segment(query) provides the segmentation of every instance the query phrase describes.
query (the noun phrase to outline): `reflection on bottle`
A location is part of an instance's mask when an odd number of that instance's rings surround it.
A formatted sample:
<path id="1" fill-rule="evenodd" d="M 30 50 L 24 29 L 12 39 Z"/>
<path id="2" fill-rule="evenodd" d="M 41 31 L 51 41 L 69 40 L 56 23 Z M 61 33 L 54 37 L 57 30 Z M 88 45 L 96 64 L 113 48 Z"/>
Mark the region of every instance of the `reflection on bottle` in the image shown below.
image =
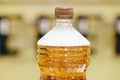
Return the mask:
<path id="1" fill-rule="evenodd" d="M 38 38 L 40 38 L 45 34 L 47 33 L 49 29 L 50 21 L 47 17 L 42 16 L 42 17 L 39 18 L 38 23 L 38 28 L 39 34 Z"/>
<path id="2" fill-rule="evenodd" d="M 78 29 L 83 36 L 87 37 L 88 31 L 89 23 L 87 18 L 83 16 L 80 16 L 77 21 L 77 23 Z"/>
<path id="3" fill-rule="evenodd" d="M 8 54 L 8 50 L 6 44 L 7 39 L 9 32 L 9 20 L 6 18 L 0 18 L 0 54 L 4 55 Z"/>
<path id="4" fill-rule="evenodd" d="M 117 54 L 120 54 L 120 17 L 118 17 L 116 25 L 116 31 L 117 29 L 116 38 L 116 50 Z"/>

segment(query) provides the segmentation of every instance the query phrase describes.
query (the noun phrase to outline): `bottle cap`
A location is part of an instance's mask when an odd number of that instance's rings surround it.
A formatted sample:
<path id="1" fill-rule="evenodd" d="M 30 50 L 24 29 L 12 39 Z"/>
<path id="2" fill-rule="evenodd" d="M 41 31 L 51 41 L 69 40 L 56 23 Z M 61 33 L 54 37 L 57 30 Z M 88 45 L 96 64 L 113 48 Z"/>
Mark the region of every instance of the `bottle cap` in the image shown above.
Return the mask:
<path id="1" fill-rule="evenodd" d="M 56 7 L 55 10 L 55 18 L 58 19 L 72 19 L 73 17 L 73 8 L 64 8 Z"/>

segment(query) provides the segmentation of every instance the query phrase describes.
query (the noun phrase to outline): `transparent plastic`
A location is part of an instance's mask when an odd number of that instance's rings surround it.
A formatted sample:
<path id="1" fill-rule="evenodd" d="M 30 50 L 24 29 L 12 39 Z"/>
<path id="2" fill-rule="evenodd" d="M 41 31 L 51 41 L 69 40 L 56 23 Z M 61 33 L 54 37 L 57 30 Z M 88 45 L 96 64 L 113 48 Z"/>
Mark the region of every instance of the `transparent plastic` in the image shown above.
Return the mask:
<path id="1" fill-rule="evenodd" d="M 41 73 L 40 78 L 40 80 L 86 80 L 86 71 L 88 66 L 90 62 L 90 44 L 88 40 L 83 37 L 80 33 L 73 28 L 71 20 L 57 20 L 56 25 L 53 29 L 40 39 L 37 44 L 37 61 L 39 65 Z"/>

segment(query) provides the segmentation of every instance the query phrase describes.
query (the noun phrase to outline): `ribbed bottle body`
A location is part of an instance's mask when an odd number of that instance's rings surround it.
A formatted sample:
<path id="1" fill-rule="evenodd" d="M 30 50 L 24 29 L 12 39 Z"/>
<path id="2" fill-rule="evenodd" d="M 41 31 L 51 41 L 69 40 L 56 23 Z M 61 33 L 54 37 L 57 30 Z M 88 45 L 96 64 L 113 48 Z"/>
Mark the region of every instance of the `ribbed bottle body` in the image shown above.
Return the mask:
<path id="1" fill-rule="evenodd" d="M 37 50 L 37 61 L 39 65 L 41 71 L 41 75 L 40 80 L 86 80 L 86 70 L 89 64 L 90 60 L 90 46 L 50 46 L 38 45 Z"/>

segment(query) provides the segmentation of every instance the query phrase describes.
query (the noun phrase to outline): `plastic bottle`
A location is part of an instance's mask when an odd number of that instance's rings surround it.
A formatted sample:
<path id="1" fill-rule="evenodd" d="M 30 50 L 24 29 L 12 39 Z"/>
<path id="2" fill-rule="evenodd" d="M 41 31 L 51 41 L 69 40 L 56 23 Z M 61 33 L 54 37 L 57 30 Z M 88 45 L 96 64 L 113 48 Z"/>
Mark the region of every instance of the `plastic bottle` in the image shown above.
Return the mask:
<path id="1" fill-rule="evenodd" d="M 73 10 L 72 8 L 61 8 L 57 7 L 55 10 L 56 24 L 56 26 L 51 30 L 37 42 L 37 61 L 39 65 L 40 69 L 40 80 L 86 80 L 86 70 L 89 64 L 90 60 L 90 42 L 85 38 L 72 26 Z"/>

